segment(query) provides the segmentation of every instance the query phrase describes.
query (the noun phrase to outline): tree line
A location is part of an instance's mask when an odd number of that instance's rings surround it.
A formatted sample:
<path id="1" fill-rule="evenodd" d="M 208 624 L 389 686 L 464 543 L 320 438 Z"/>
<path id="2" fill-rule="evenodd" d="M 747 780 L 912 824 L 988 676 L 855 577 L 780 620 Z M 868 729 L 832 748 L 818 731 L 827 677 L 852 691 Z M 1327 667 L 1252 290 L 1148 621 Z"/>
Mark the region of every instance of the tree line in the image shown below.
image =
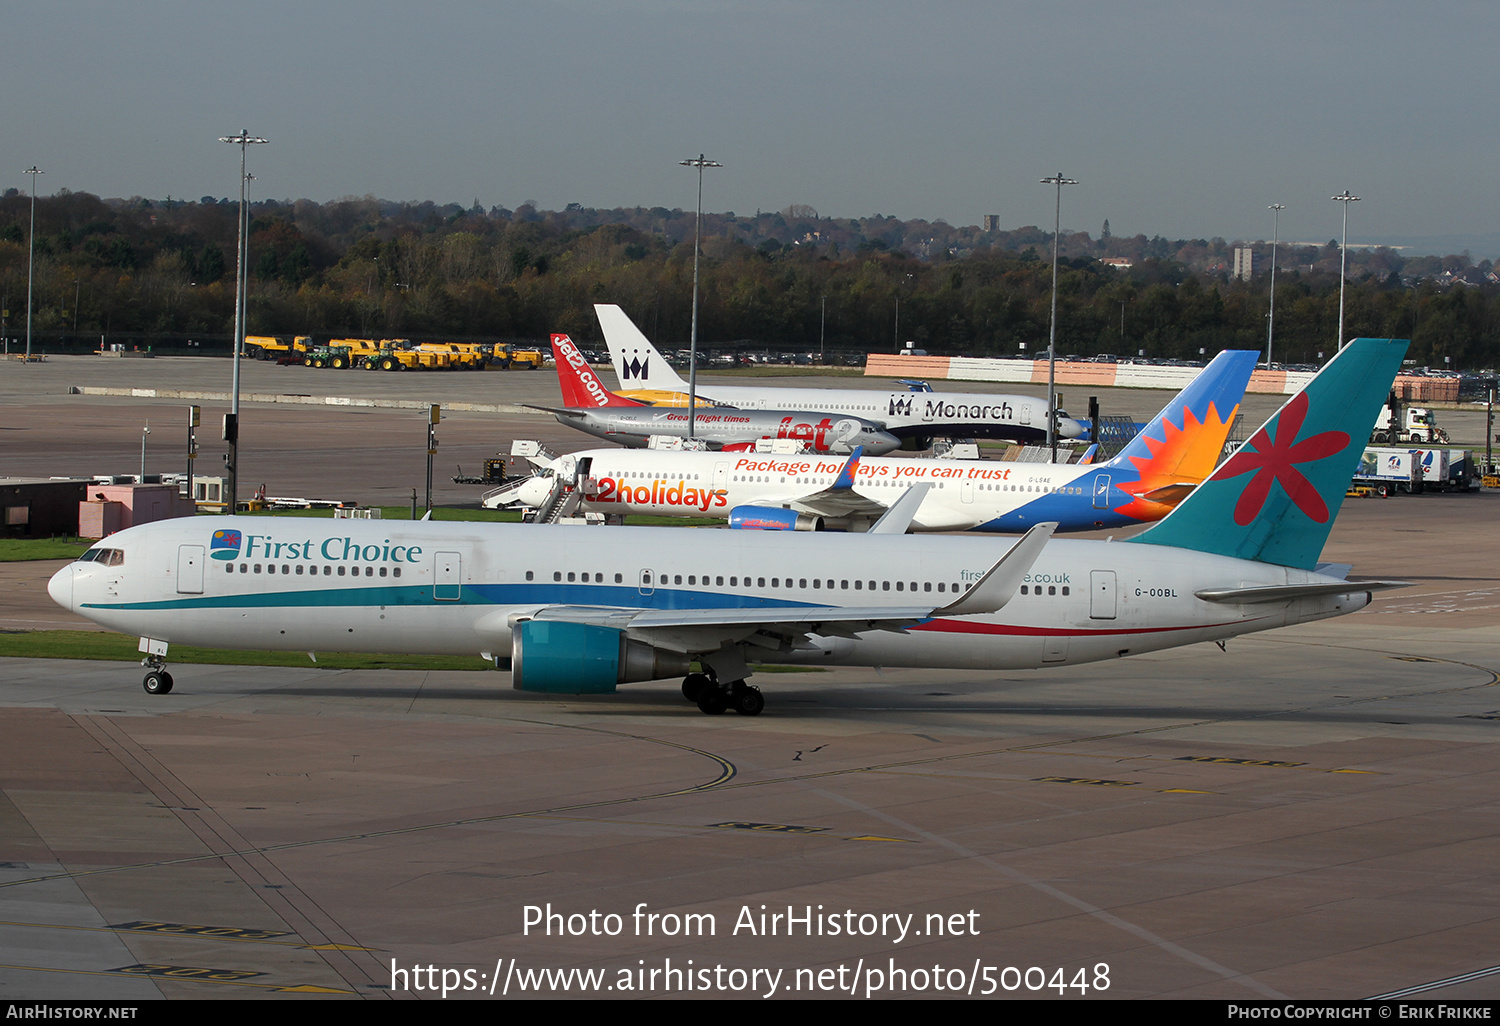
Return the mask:
<path id="1" fill-rule="evenodd" d="M 255 202 L 250 211 L 248 327 L 250 334 L 434 338 L 536 338 L 562 330 L 583 344 L 600 338 L 591 304 L 617 302 L 659 346 L 686 346 L 691 319 L 693 212 L 657 207 L 602 210 L 571 204 L 563 211 L 390 202 L 364 196 L 320 204 L 308 200 Z M 807 206 L 771 212 L 705 214 L 699 340 L 815 351 L 819 348 L 891 351 L 908 340 L 933 353 L 999 357 L 1045 352 L 1051 299 L 1050 234 L 1033 226 L 1005 231 L 876 215 L 854 219 L 823 218 Z M 232 326 L 237 204 L 225 199 L 112 200 L 64 191 L 36 201 L 34 329 L 48 339 L 98 340 L 100 335 L 199 337 L 226 343 Z M 1266 345 L 1269 275 L 1264 269 L 1245 282 L 1229 275 L 1234 242 L 1111 236 L 1105 227 L 1098 236 L 1062 233 L 1057 335 L 1060 353 L 1183 358 Z M 1466 255 L 1414 258 L 1379 249 L 1351 252 L 1344 334 L 1411 338 L 1417 363 L 1468 370 L 1495 366 L 1500 347 L 1500 292 L 1487 261 L 1472 263 Z M 1283 362 L 1310 362 L 1336 347 L 1339 283 L 1337 242 L 1320 247 L 1279 247 L 1274 356 Z M 12 189 L 0 197 L 0 297 L 11 338 L 24 329 L 30 199 Z"/>

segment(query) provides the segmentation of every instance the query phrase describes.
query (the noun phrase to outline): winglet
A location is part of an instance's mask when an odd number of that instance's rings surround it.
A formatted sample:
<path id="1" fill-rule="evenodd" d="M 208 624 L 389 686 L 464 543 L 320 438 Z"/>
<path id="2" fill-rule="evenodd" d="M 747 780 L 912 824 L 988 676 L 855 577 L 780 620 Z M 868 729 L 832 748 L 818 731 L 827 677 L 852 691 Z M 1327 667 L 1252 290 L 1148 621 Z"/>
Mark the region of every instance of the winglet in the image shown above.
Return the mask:
<path id="1" fill-rule="evenodd" d="M 868 534 L 905 534 L 927 494 L 932 486 L 932 482 L 922 482 L 911 485 L 906 491 L 869 529 Z"/>
<path id="2" fill-rule="evenodd" d="M 834 490 L 847 490 L 852 489 L 859 462 L 862 456 L 863 446 L 856 446 L 852 451 L 848 460 L 830 487 Z"/>
<path id="3" fill-rule="evenodd" d="M 606 388 L 594 373 L 587 360 L 567 335 L 553 334 L 550 338 L 564 406 L 575 408 L 632 407 L 645 405 L 617 395 Z"/>
<path id="4" fill-rule="evenodd" d="M 975 585 L 956 601 L 933 612 L 934 617 L 978 614 L 996 612 L 1012 598 L 1058 526 L 1057 522 L 1046 522 L 1034 526 L 1013 545 Z"/>

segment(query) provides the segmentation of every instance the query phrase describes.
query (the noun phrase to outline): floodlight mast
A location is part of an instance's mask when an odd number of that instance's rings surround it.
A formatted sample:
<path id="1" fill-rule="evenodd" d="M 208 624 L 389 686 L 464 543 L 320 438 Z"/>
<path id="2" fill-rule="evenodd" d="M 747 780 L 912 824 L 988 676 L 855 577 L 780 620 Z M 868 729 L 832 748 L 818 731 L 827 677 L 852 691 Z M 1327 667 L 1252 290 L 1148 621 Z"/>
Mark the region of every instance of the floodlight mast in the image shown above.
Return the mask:
<path id="1" fill-rule="evenodd" d="M 703 169 L 723 167 L 719 162 L 707 159 L 701 152 L 698 158 L 679 161 L 680 166 L 695 167 L 698 171 L 698 196 L 696 217 L 692 309 L 690 344 L 689 406 L 688 439 L 694 439 L 696 411 L 696 385 L 699 289 L 699 261 L 701 246 Z"/>
<path id="2" fill-rule="evenodd" d="M 1061 188 L 1065 185 L 1079 184 L 1077 180 L 1067 178 L 1059 171 L 1057 175 L 1040 180 L 1041 184 L 1053 184 L 1056 188 L 1056 201 L 1052 269 L 1052 289 L 1048 355 L 1049 365 L 1049 396 L 1047 437 L 1051 463 L 1057 463 L 1057 439 L 1056 435 L 1057 409 L 1055 381 L 1055 348 L 1057 313 L 1059 243 L 1060 229 L 1060 204 Z"/>
<path id="3" fill-rule="evenodd" d="M 1338 327 L 1337 350 L 1341 350 L 1345 347 L 1344 332 L 1344 310 L 1345 274 L 1347 247 L 1347 216 L 1349 203 L 1359 201 L 1360 197 L 1354 196 L 1346 189 L 1342 194 L 1331 197 L 1332 200 L 1341 202 L 1343 206 L 1343 230 L 1341 246 L 1340 281 L 1339 322 Z"/>
<path id="4" fill-rule="evenodd" d="M 232 401 L 230 419 L 225 432 L 229 450 L 226 469 L 227 511 L 231 515 L 237 512 L 238 445 L 240 389 L 240 363 L 245 333 L 245 299 L 247 268 L 246 237 L 246 151 L 248 144 L 268 144 L 268 139 L 250 136 L 247 130 L 243 130 L 238 135 L 218 138 L 220 142 L 241 145 L 240 196 L 237 231 L 236 296 L 232 353 Z"/>
<path id="5" fill-rule="evenodd" d="M 1266 352 L 1266 369 L 1271 370 L 1272 358 L 1274 322 L 1274 304 L 1276 269 L 1277 245 L 1279 237 L 1279 212 L 1285 208 L 1285 204 L 1275 203 L 1268 206 L 1274 212 L 1273 225 L 1273 246 L 1271 258 L 1270 295 L 1268 318 L 1268 332 Z"/>
<path id="6" fill-rule="evenodd" d="M 32 177 L 30 204 L 30 221 L 28 267 L 26 349 L 23 365 L 30 363 L 32 355 L 32 305 L 34 262 L 35 208 L 37 176 L 46 173 L 34 165 L 24 172 Z"/>

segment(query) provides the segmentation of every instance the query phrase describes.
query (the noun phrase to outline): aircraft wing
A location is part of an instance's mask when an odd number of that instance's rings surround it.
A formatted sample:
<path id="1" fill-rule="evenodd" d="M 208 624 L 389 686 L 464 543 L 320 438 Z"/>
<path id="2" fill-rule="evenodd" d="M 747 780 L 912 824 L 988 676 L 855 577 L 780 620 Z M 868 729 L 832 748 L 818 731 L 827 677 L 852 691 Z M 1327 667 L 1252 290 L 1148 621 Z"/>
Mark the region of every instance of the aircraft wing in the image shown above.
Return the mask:
<path id="1" fill-rule="evenodd" d="M 859 494 L 850 489 L 827 488 L 811 494 L 787 500 L 791 509 L 827 517 L 879 516 L 889 508 L 879 501 Z"/>
<path id="2" fill-rule="evenodd" d="M 819 491 L 787 500 L 789 507 L 799 511 L 827 517 L 839 517 L 862 516 L 874 517 L 884 514 L 888 508 L 887 504 L 854 492 L 853 485 L 863 451 L 862 447 L 856 447 L 831 485 Z"/>
<path id="3" fill-rule="evenodd" d="M 855 638 L 859 633 L 875 630 L 900 632 L 934 616 L 968 615 L 998 611 L 1012 598 L 1057 526 L 1049 522 L 1032 528 L 1005 553 L 967 592 L 944 605 L 876 606 L 828 606 L 792 605 L 706 609 L 664 609 L 561 605 L 543 607 L 528 614 L 533 619 L 580 623 L 621 630 L 634 639 L 658 647 L 690 654 L 707 653 L 742 642 L 782 651 L 804 646 L 809 635 Z"/>
<path id="4" fill-rule="evenodd" d="M 535 612 L 531 618 L 591 624 L 621 630 L 634 639 L 657 647 L 691 654 L 709 652 L 743 641 L 774 650 L 787 650 L 804 645 L 807 635 L 854 637 L 862 631 L 883 630 L 899 632 L 924 620 L 935 610 L 931 605 L 905 607 L 790 606 L 708 610 L 632 610 L 571 606 L 546 607 Z"/>

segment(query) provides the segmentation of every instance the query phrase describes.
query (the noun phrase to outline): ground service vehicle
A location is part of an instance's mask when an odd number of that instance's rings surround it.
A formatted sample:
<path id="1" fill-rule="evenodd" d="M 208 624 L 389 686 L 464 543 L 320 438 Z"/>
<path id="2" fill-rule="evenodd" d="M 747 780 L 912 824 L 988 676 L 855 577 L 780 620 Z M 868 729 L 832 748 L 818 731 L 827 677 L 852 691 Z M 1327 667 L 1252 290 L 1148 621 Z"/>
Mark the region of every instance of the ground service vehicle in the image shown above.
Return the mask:
<path id="1" fill-rule="evenodd" d="M 1414 449 L 1372 446 L 1365 449 L 1353 479 L 1356 485 L 1370 485 L 1381 495 L 1402 492 L 1416 494 L 1425 491 L 1471 491 L 1480 487 L 1472 454 L 1465 450 L 1440 448 Z"/>
<path id="2" fill-rule="evenodd" d="M 311 336 L 295 336 L 290 344 L 275 336 L 246 336 L 244 342 L 244 355 L 266 361 L 284 359 L 299 363 L 305 362 L 306 356 L 313 348 Z"/>
<path id="3" fill-rule="evenodd" d="M 504 368 L 539 369 L 544 365 L 544 358 L 540 350 L 530 349 L 521 349 L 507 343 L 500 343 L 495 345 L 492 361 Z"/>
<path id="4" fill-rule="evenodd" d="M 1428 408 L 1407 406 L 1393 394 L 1382 409 L 1370 436 L 1370 441 L 1376 445 L 1407 442 L 1433 444 L 1450 442 L 1448 434 L 1438 426 L 1434 412 Z"/>
<path id="5" fill-rule="evenodd" d="M 439 355 L 444 358 L 446 367 L 457 370 L 469 370 L 484 369 L 487 362 L 487 356 L 472 344 L 425 342 L 411 345 L 410 350 L 418 353 Z"/>

